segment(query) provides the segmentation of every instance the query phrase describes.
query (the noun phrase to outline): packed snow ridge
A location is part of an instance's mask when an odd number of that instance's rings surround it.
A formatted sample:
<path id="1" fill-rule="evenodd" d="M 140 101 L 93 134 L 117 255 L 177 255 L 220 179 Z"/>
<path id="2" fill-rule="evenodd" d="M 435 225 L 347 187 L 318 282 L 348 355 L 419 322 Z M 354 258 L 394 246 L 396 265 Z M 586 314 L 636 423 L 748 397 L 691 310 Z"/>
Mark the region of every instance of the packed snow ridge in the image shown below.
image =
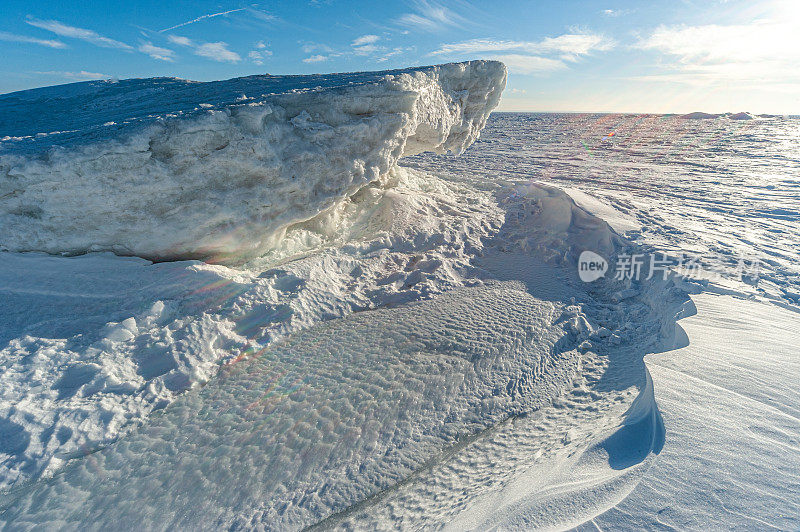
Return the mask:
<path id="1" fill-rule="evenodd" d="M 0 250 L 75 254 L 103 250 L 155 259 L 197 258 L 234 264 L 273 249 L 288 227 L 314 217 L 371 183 L 385 179 L 400 157 L 425 151 L 460 153 L 475 141 L 505 87 L 506 66 L 496 61 L 475 61 L 384 72 L 304 76 L 253 76 L 206 83 L 166 78 L 87 82 L 0 95 L 0 243 Z"/>

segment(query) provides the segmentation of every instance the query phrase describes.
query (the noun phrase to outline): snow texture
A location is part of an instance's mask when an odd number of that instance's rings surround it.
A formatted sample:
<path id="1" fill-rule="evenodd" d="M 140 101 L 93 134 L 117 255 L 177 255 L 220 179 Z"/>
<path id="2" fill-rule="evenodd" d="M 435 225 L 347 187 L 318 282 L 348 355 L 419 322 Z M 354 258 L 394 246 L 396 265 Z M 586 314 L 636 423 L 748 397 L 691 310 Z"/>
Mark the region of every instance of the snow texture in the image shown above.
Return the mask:
<path id="1" fill-rule="evenodd" d="M 646 361 L 653 376 L 655 395 L 670 435 L 655 464 L 628 498 L 583 529 L 667 529 L 700 530 L 709 528 L 709 517 L 713 515 L 713 527 L 730 530 L 758 529 L 797 530 L 800 525 L 800 426 L 800 391 L 796 385 L 800 369 L 797 353 L 800 338 L 797 313 L 761 302 L 737 300 L 728 295 L 699 294 L 692 297 L 697 305 L 697 314 L 681 321 L 691 343 L 679 351 L 647 356 Z"/>
<path id="2" fill-rule="evenodd" d="M 206 83 L 164 78 L 91 82 L 12 93 L 0 98 L 0 249 L 74 254 L 106 250 L 153 259 L 197 258 L 239 263 L 274 248 L 289 225 L 307 220 L 371 182 L 383 180 L 400 157 L 425 151 L 460 153 L 476 139 L 505 86 L 506 68 L 499 62 L 477 61 L 396 71 L 322 76 L 256 76 Z"/>
<path id="3" fill-rule="evenodd" d="M 67 257 L 40 253 L 0 252 L 0 369 L 1 522 L 7 529 L 220 528 L 472 529 L 659 528 L 797 528 L 797 333 L 798 272 L 797 185 L 797 120 L 683 120 L 678 117 L 499 114 L 469 151 L 457 158 L 421 154 L 398 161 L 390 153 L 378 178 L 329 195 L 331 206 L 288 221 L 259 252 L 212 253 L 227 265 L 191 260 L 158 263 L 104 252 Z M 12 112 L 1 124 L 16 137 L 1 141 L 21 161 L 47 160 L 59 138 L 76 153 L 112 141 L 111 121 L 130 137 L 209 119 L 208 105 L 238 114 L 241 87 L 266 83 L 260 76 L 216 85 L 150 79 L 150 100 L 125 96 L 124 119 L 111 112 L 88 124 L 91 115 L 61 111 L 60 96 L 81 99 L 115 84 L 91 83 L 17 94 L 12 105 L 50 110 L 28 126 Z M 712 250 L 729 272 L 743 253 L 764 260 L 756 280 L 667 278 L 579 281 L 575 259 L 587 249 L 613 262 L 622 254 L 655 250 L 688 254 L 706 264 Z M 438 79 L 411 99 L 447 93 L 444 71 L 500 73 L 495 63 L 476 62 L 395 73 L 291 78 L 301 92 L 288 94 L 282 77 L 274 101 L 381 93 L 400 79 Z M 399 154 L 450 141 L 460 126 L 426 129 L 418 119 Z M 695 295 L 699 314 L 674 325 L 695 311 L 686 292 L 723 291 L 737 296 Z M 182 88 L 188 98 L 158 99 L 161 84 Z M 217 86 L 220 94 L 192 102 L 192 90 Z M 449 112 L 429 114 L 430 123 L 445 124 Z M 35 136 L 61 127 L 72 132 Z"/>
<path id="4" fill-rule="evenodd" d="M 372 306 L 401 305 L 365 313 L 337 310 L 346 317 L 292 335 L 286 343 L 270 344 L 270 319 L 288 328 L 295 306 L 278 315 L 262 306 L 267 292 L 253 287 L 216 313 L 208 312 L 187 334 L 187 340 L 230 324 L 226 317 L 251 304 L 255 311 L 237 320 L 244 355 L 198 392 L 186 394 L 134 433 L 68 464 L 54 478 L 20 485 L 0 508 L 4 521 L 17 527 L 103 528 L 122 522 L 158 529 L 173 527 L 298 528 L 326 520 L 373 528 L 416 523 L 413 513 L 394 519 L 385 515 L 382 503 L 400 497 L 399 507 L 420 508 L 426 519 L 447 521 L 456 512 L 489 503 L 498 486 L 478 468 L 457 469 L 456 480 L 474 488 L 466 499 L 463 489 L 440 490 L 440 497 L 417 499 L 431 481 L 425 471 L 452 476 L 451 458 L 466 447 L 467 464 L 474 465 L 477 457 L 495 456 L 495 466 L 513 476 L 541 465 L 537 454 L 526 451 L 570 442 L 570 454 L 608 463 L 608 454 L 643 465 L 619 479 L 602 466 L 595 477 L 605 494 L 568 519 L 590 518 L 613 495 L 619 500 L 650 463 L 642 460 L 659 444 L 653 433 L 660 427 L 642 359 L 645 349 L 658 349 L 660 333 L 674 318 L 644 293 L 621 304 L 609 304 L 617 284 L 595 289 L 576 280 L 575 257 L 588 246 L 611 256 L 623 243 L 605 222 L 582 211 L 563 191 L 543 185 L 530 184 L 490 195 L 465 188 L 414 190 L 413 204 L 438 205 L 439 215 L 419 214 L 388 232 L 398 243 L 382 248 L 379 239 L 344 244 L 264 272 L 209 266 L 217 271 L 264 280 L 283 290 L 298 292 L 306 311 L 372 299 Z M 412 213 L 398 196 L 409 195 L 412 173 L 385 193 L 394 204 L 393 224 Z M 651 428 L 633 431 L 628 440 L 639 452 L 631 459 L 624 448 L 612 454 L 604 440 L 624 426 Z M 510 455 L 490 437 L 498 431 L 507 437 L 527 435 L 526 443 Z M 607 351 L 629 345 L 628 359 L 610 361 Z M 439 224 L 428 238 L 445 236 L 425 252 L 428 224 Z M 104 405 L 129 406 L 111 393 L 103 394 Z M 479 213 L 488 216 L 477 229 L 464 223 Z M 412 303 L 426 292 L 450 288 L 430 300 Z M 88 412 L 99 407 L 90 391 L 83 405 Z M 549 515 L 542 523 L 566 523 L 564 514 Z M 353 294 L 324 292 L 348 284 Z M 95 256 L 48 259 L 66 261 L 91 260 Z M 403 242 L 415 246 L 411 257 L 402 251 Z M 23 434 L 25 415 L 13 417 Z M 539 412 L 548 419 L 544 425 L 530 415 Z M 429 184 L 437 179 L 425 174 L 417 182 Z M 360 246 L 346 257 L 339 250 Z M 662 294 L 666 287 L 652 286 L 653 294 Z M 474 512 L 459 518 L 473 523 Z M 115 427 L 96 426 L 112 435 Z M 576 298 L 596 303 L 578 306 Z M 439 232 L 446 225 L 456 232 Z"/>

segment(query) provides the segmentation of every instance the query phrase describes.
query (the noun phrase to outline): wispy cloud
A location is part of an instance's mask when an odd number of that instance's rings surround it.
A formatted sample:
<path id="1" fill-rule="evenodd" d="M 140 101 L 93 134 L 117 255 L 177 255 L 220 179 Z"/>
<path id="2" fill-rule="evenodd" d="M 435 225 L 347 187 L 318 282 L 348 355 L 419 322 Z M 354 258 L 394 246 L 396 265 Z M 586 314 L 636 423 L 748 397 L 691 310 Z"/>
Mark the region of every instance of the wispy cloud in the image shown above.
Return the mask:
<path id="1" fill-rule="evenodd" d="M 248 57 L 252 63 L 258 65 L 262 65 L 265 58 L 272 55 L 271 51 L 263 49 L 259 50 L 253 50 L 248 53 Z"/>
<path id="2" fill-rule="evenodd" d="M 614 41 L 602 35 L 589 33 L 581 34 L 565 34 L 555 37 L 549 37 L 539 41 L 520 41 L 485 39 L 475 39 L 455 43 L 443 44 L 430 55 L 471 54 L 485 52 L 506 52 L 511 51 L 538 54 L 557 53 L 572 60 L 596 51 L 608 51 L 616 45 Z"/>
<path id="3" fill-rule="evenodd" d="M 315 63 L 327 61 L 329 59 L 326 55 L 316 54 L 318 55 L 313 55 L 302 60 L 305 63 Z"/>
<path id="4" fill-rule="evenodd" d="M 800 81 L 800 72 L 796 69 L 800 61 L 800 25 L 797 20 L 790 17 L 783 19 L 764 19 L 747 24 L 731 25 L 661 26 L 637 43 L 638 48 L 660 52 L 671 59 L 664 73 L 654 75 L 649 78 L 694 84 L 726 83 L 732 80 L 758 82 L 780 82 L 790 80 Z"/>
<path id="5" fill-rule="evenodd" d="M 415 0 L 413 3 L 413 12 L 404 14 L 397 19 L 397 23 L 403 26 L 413 29 L 431 32 L 439 31 L 449 27 L 460 27 L 466 22 L 465 18 L 447 7 L 437 2 L 429 0 Z"/>
<path id="6" fill-rule="evenodd" d="M 616 45 L 615 41 L 600 34 L 586 33 L 574 33 L 570 34 L 565 34 L 555 37 L 548 37 L 538 43 L 539 49 L 545 52 L 551 52 L 560 53 L 565 60 L 576 61 L 578 57 L 588 55 L 593 52 L 600 52 L 612 50 Z"/>
<path id="7" fill-rule="evenodd" d="M 195 48 L 194 53 L 199 56 L 214 60 L 220 62 L 237 62 L 241 60 L 241 58 L 239 54 L 228 49 L 228 44 L 224 42 L 214 42 L 212 43 L 205 43 L 200 45 Z"/>
<path id="8" fill-rule="evenodd" d="M 324 44 L 311 42 L 307 42 L 302 44 L 301 48 L 304 53 L 308 53 L 319 52 L 327 54 L 334 52 L 332 48 Z"/>
<path id="9" fill-rule="evenodd" d="M 532 74 L 556 71 L 567 68 L 566 64 L 562 61 L 545 57 L 520 54 L 504 54 L 493 57 L 501 61 L 513 72 L 521 74 Z"/>
<path id="10" fill-rule="evenodd" d="M 158 31 L 162 33 L 165 32 L 186 26 L 205 20 L 238 12 L 245 11 L 245 8 L 239 8 L 235 9 L 229 10 L 221 12 L 206 14 L 193 19 L 170 27 Z"/>
<path id="11" fill-rule="evenodd" d="M 57 49 L 62 49 L 67 47 L 66 43 L 56 40 L 52 40 L 42 39 L 0 31 L 0 40 L 4 41 L 36 44 Z"/>
<path id="12" fill-rule="evenodd" d="M 634 11 L 631 9 L 604 9 L 601 13 L 608 17 L 618 17 L 626 15 L 631 13 Z"/>
<path id="13" fill-rule="evenodd" d="M 357 47 L 353 47 L 353 54 L 360 56 L 367 56 L 385 51 L 385 47 L 379 46 L 372 44 Z"/>
<path id="14" fill-rule="evenodd" d="M 360 56 L 367 56 L 378 53 L 384 52 L 386 48 L 377 44 L 376 43 L 380 40 L 380 36 L 370 34 L 368 35 L 364 35 L 355 39 L 351 44 L 352 50 L 353 53 Z"/>
<path id="15" fill-rule="evenodd" d="M 43 75 L 56 76 L 72 80 L 88 80 L 107 79 L 112 77 L 106 74 L 93 72 L 82 70 L 77 72 L 69 71 L 38 71 L 33 73 Z"/>
<path id="16" fill-rule="evenodd" d="M 71 26 L 55 20 L 41 20 L 31 17 L 26 20 L 27 24 L 49 31 L 61 36 L 83 40 L 101 47 L 121 49 L 131 51 L 135 48 L 127 44 L 101 35 L 92 30 Z"/>
<path id="17" fill-rule="evenodd" d="M 475 39 L 454 43 L 443 44 L 429 55 L 460 57 L 478 55 L 503 61 L 513 72 L 529 74 L 558 70 L 566 68 L 566 62 L 574 62 L 592 53 L 611 50 L 615 45 L 614 41 L 602 35 L 590 33 L 571 33 L 536 41 L 519 41 L 488 39 Z"/>
<path id="18" fill-rule="evenodd" d="M 153 45 L 151 42 L 139 44 L 138 51 L 139 51 L 155 59 L 169 62 L 173 62 L 175 54 L 173 50 Z"/>
<path id="19" fill-rule="evenodd" d="M 279 21 L 279 18 L 267 12 L 260 10 L 256 9 L 253 7 L 249 7 L 244 9 L 250 16 L 258 22 L 272 24 Z"/>
<path id="20" fill-rule="evenodd" d="M 184 36 L 171 35 L 167 38 L 171 42 L 178 45 L 191 48 L 195 55 L 220 62 L 230 62 L 235 63 L 241 61 L 241 56 L 237 53 L 229 49 L 227 42 L 198 43 Z"/>
<path id="21" fill-rule="evenodd" d="M 395 56 L 399 55 L 412 50 L 412 47 L 396 47 L 391 50 L 386 52 L 379 57 L 378 56 L 377 62 L 384 62 Z"/>
<path id="22" fill-rule="evenodd" d="M 352 46 L 356 47 L 375 43 L 381 39 L 378 35 L 371 34 L 367 34 L 369 35 L 364 35 L 357 38 L 352 42 Z"/>
<path id="23" fill-rule="evenodd" d="M 192 40 L 188 38 L 183 36 L 169 35 L 168 40 L 173 43 L 182 46 L 190 47 L 195 45 Z"/>

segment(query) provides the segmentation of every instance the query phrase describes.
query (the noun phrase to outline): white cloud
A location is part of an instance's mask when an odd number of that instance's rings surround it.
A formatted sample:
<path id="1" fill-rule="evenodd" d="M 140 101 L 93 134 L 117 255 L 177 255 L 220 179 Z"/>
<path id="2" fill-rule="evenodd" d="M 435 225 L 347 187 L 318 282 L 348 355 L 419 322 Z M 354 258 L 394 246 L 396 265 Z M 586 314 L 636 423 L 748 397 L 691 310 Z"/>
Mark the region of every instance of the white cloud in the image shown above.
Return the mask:
<path id="1" fill-rule="evenodd" d="M 503 52 L 510 51 L 534 54 L 561 53 L 565 57 L 576 58 L 582 55 L 587 55 L 595 51 L 608 51 L 616 45 L 614 41 L 602 35 L 589 33 L 580 34 L 565 34 L 555 37 L 549 37 L 537 42 L 529 41 L 519 41 L 484 39 L 475 39 L 455 43 L 443 44 L 430 55 L 471 54 L 485 52 Z"/>
<path id="2" fill-rule="evenodd" d="M 386 47 L 375 44 L 380 40 L 380 36 L 369 34 L 368 35 L 364 35 L 354 40 L 351 45 L 355 55 L 366 56 L 386 51 Z"/>
<path id="3" fill-rule="evenodd" d="M 541 41 L 538 45 L 542 51 L 549 52 L 558 52 L 563 54 L 563 59 L 574 61 L 580 56 L 589 54 L 595 51 L 608 51 L 614 48 L 615 44 L 613 40 L 602 35 L 589 33 L 580 33 L 578 34 L 565 34 L 555 37 L 548 37 Z"/>
<path id="4" fill-rule="evenodd" d="M 62 49 L 67 47 L 66 43 L 56 40 L 52 40 L 42 39 L 0 31 L 0 40 L 14 42 L 37 44 L 51 48 Z"/>
<path id="5" fill-rule="evenodd" d="M 107 79 L 112 77 L 106 74 L 85 71 L 85 69 L 77 72 L 67 71 L 45 71 L 33 72 L 36 74 L 57 76 L 73 80 L 88 80 Z"/>
<path id="6" fill-rule="evenodd" d="M 228 44 L 224 42 L 202 43 L 198 43 L 184 36 L 169 35 L 168 40 L 174 44 L 187 47 L 192 48 L 195 55 L 221 62 L 240 62 L 241 56 L 228 48 Z"/>
<path id="7" fill-rule="evenodd" d="M 460 27 L 466 20 L 465 18 L 446 7 L 436 2 L 427 0 L 414 0 L 414 12 L 402 15 L 397 21 L 400 25 L 419 30 L 432 32 L 439 31 L 448 27 Z"/>
<path id="8" fill-rule="evenodd" d="M 367 45 L 359 46 L 353 48 L 353 53 L 360 56 L 364 56 L 373 54 L 384 50 L 386 48 L 372 44 Z"/>
<path id="9" fill-rule="evenodd" d="M 272 52 L 268 50 L 253 50 L 248 53 L 248 57 L 254 64 L 259 65 L 263 65 L 263 60 L 267 57 L 272 55 Z"/>
<path id="10" fill-rule="evenodd" d="M 190 47 L 194 45 L 193 41 L 186 37 L 173 35 L 169 35 L 168 40 L 173 43 L 178 45 Z"/>
<path id="11" fill-rule="evenodd" d="M 130 51 L 134 48 L 127 44 L 101 35 L 91 30 L 70 26 L 55 20 L 46 21 L 33 18 L 29 18 L 25 23 L 54 33 L 60 36 L 74 38 L 86 41 L 101 47 L 121 49 Z"/>
<path id="12" fill-rule="evenodd" d="M 536 41 L 519 41 L 488 39 L 475 39 L 454 43 L 443 44 L 429 55 L 454 56 L 460 57 L 477 55 L 502 61 L 514 72 L 527 74 L 547 72 L 566 68 L 564 61 L 575 61 L 594 52 L 607 51 L 616 46 L 614 41 L 602 35 L 590 33 L 571 33 Z M 558 57 L 545 57 L 554 55 Z"/>
<path id="13" fill-rule="evenodd" d="M 174 52 L 175 51 L 154 45 L 148 42 L 146 43 L 142 43 L 138 48 L 139 51 L 155 59 L 170 62 L 174 61 Z"/>
<path id="14" fill-rule="evenodd" d="M 758 82 L 783 82 L 791 80 L 800 81 L 800 73 L 796 67 L 800 62 L 800 24 L 796 17 L 757 20 L 751 23 L 734 25 L 660 26 L 647 37 L 640 40 L 637 46 L 642 49 L 660 52 L 671 59 L 666 73 L 654 75 L 649 78 L 696 84 L 727 82 L 732 80 Z"/>
<path id="15" fill-rule="evenodd" d="M 267 43 L 266 43 L 263 41 L 258 41 L 255 45 L 256 48 L 260 50 L 268 48 L 267 47 Z"/>
<path id="16" fill-rule="evenodd" d="M 193 19 L 170 27 L 160 30 L 161 33 L 182 27 L 207 19 L 213 18 L 226 15 L 237 12 L 244 11 L 246 8 L 239 8 L 220 12 L 203 15 Z"/>
<path id="17" fill-rule="evenodd" d="M 377 35 L 369 34 L 368 35 L 364 35 L 357 38 L 352 42 L 352 46 L 356 47 L 376 43 L 381 38 Z"/>
<path id="18" fill-rule="evenodd" d="M 633 10 L 627 9 L 606 9 L 602 11 L 603 15 L 610 17 L 618 17 L 629 14 L 633 12 Z"/>
<path id="19" fill-rule="evenodd" d="M 328 60 L 328 57 L 323 55 L 317 54 L 318 55 L 313 55 L 302 60 L 305 63 L 314 63 L 326 61 Z"/>
<path id="20" fill-rule="evenodd" d="M 384 62 L 393 57 L 401 54 L 407 52 L 414 50 L 414 47 L 396 47 L 391 50 L 386 52 L 382 56 L 377 59 L 377 62 Z"/>
<path id="21" fill-rule="evenodd" d="M 214 60 L 220 62 L 237 62 L 241 60 L 239 54 L 228 49 L 228 44 L 224 42 L 215 42 L 211 43 L 205 43 L 200 45 L 195 48 L 194 53 L 199 56 Z"/>
<path id="22" fill-rule="evenodd" d="M 501 54 L 492 56 L 489 58 L 501 61 L 513 72 L 523 74 L 532 74 L 548 72 L 565 69 L 567 67 L 565 63 L 559 60 L 544 57 L 520 54 Z"/>
<path id="23" fill-rule="evenodd" d="M 333 49 L 326 45 L 312 42 L 303 43 L 301 48 L 304 53 L 312 53 L 314 52 L 329 53 L 333 52 Z"/>

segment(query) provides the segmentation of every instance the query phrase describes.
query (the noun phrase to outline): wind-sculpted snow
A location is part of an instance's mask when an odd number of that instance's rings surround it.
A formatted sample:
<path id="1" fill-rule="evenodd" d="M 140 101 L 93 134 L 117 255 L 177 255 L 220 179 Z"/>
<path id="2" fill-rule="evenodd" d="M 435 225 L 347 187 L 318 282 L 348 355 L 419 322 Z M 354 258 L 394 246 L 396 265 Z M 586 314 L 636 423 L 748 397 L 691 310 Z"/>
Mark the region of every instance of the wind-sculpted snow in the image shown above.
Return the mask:
<path id="1" fill-rule="evenodd" d="M 508 493 L 506 483 L 531 485 L 524 479 L 549 466 L 541 451 L 552 447 L 577 458 L 630 420 L 629 406 L 637 395 L 651 419 L 655 411 L 647 393 L 642 351 L 658 343 L 659 331 L 670 318 L 634 296 L 623 305 L 608 303 L 608 291 L 576 280 L 574 259 L 587 245 L 612 257 L 622 243 L 605 222 L 587 214 L 559 189 L 535 184 L 483 192 L 399 167 L 388 187 L 368 186 L 339 211 L 322 214 L 338 220 L 336 233 L 317 232 L 331 224 L 317 220 L 289 227 L 282 249 L 238 269 L 187 262 L 148 264 L 145 260 L 94 254 L 72 258 L 32 254 L 7 254 L 20 278 L 42 261 L 70 264 L 73 278 L 47 274 L 38 283 L 53 297 L 81 297 L 79 271 L 113 285 L 117 277 L 152 283 L 137 289 L 140 299 L 112 314 L 115 322 L 104 326 L 99 316 L 73 321 L 56 310 L 40 323 L 25 322 L 23 310 L 11 332 L 41 334 L 55 323 L 66 339 L 14 338 L 5 351 L 7 391 L 3 404 L 17 405 L 3 415 L 10 435 L 4 442 L 6 491 L 0 518 L 10 528 L 104 529 L 122 522 L 153 530 L 172 527 L 296 529 L 307 525 L 352 522 L 356 528 L 416 527 L 421 516 L 442 524 L 474 505 L 490 506 L 495 491 L 519 498 L 525 486 Z M 602 488 L 577 512 L 548 514 L 538 523 L 572 523 L 624 494 L 639 472 L 610 472 L 602 446 L 590 455 L 600 462 L 592 482 Z M 179 392 L 208 378 L 218 360 L 230 363 L 202 388 L 179 396 Z M 653 445 L 651 434 L 633 434 L 636 447 L 647 457 Z M 22 303 L 27 282 L 15 281 L 11 294 Z M 163 412 L 132 431 L 151 411 L 171 402 Z M 518 511 L 532 513 L 538 506 L 522 498 Z M 627 356 L 611 360 L 619 344 L 629 346 Z M 544 475 L 537 490 L 563 480 Z M 124 316 L 144 306 L 134 320 Z M 164 297 L 164 306 L 147 302 Z"/>
<path id="2" fill-rule="evenodd" d="M 136 434 L 86 458 L 20 496 L 10 494 L 1 518 L 21 528 L 30 525 L 103 530 L 123 522 L 144 529 L 265 527 L 271 530 L 300 529 L 396 483 L 463 439 L 513 415 L 528 412 L 549 403 L 568 382 L 578 363 L 573 334 L 556 324 L 566 304 L 540 300 L 527 293 L 522 283 L 505 282 L 454 290 L 435 299 L 405 307 L 362 313 L 303 332 L 288 342 L 223 371 L 219 378 L 199 392 L 182 398 Z"/>
<path id="3" fill-rule="evenodd" d="M 60 257 L 37 253 L 0 253 L 0 293 L 5 304 L 0 308 L 0 417 L 18 444 L 3 447 L 6 457 L 0 463 L 0 489 L 57 471 L 65 461 L 106 447 L 187 390 L 209 381 L 221 364 L 234 361 L 312 325 L 355 312 L 430 298 L 444 290 L 480 282 L 469 262 L 502 223 L 502 212 L 487 195 L 419 173 L 395 169 L 390 186 L 369 186 L 322 217 L 289 227 L 279 248 L 239 269 L 190 261 L 151 263 L 143 259 L 96 253 L 74 257 Z"/>
<path id="4" fill-rule="evenodd" d="M 486 60 L 404 70 L 323 76 L 253 76 L 206 84 L 167 78 L 84 83 L 14 93 L 0 97 L 0 249 L 74 254 L 102 250 L 154 259 L 197 258 L 239 263 L 276 247 L 288 226 L 308 219 L 348 197 L 368 183 L 383 180 L 400 157 L 425 151 L 460 153 L 477 138 L 505 85 L 506 69 L 501 63 Z"/>

